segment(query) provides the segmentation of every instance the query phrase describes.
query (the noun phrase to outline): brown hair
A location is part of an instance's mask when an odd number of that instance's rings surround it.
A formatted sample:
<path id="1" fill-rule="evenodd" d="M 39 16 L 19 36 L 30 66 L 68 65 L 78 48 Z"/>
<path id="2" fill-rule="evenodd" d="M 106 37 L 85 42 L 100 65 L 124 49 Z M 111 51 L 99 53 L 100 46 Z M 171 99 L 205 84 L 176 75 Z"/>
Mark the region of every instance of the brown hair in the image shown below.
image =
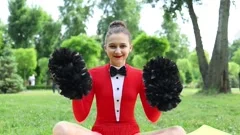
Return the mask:
<path id="1" fill-rule="evenodd" d="M 129 39 L 129 43 L 131 40 L 131 35 L 126 25 L 123 21 L 116 20 L 116 21 L 111 22 L 108 28 L 108 30 L 105 37 L 105 44 L 107 40 L 110 35 L 119 33 L 123 33 L 127 35 L 128 35 Z"/>

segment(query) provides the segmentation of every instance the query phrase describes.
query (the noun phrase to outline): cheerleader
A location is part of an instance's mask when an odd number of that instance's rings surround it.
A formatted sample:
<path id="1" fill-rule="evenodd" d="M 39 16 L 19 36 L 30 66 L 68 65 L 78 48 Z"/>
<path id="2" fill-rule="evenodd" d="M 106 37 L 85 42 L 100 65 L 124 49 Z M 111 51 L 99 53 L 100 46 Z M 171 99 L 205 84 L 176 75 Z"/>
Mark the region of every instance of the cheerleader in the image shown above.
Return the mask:
<path id="1" fill-rule="evenodd" d="M 170 110 L 176 107 L 181 101 L 179 97 L 182 87 L 178 75 L 178 71 L 175 63 L 167 59 L 160 57 L 153 59 L 147 63 L 142 71 L 131 66 L 126 63 L 126 60 L 133 47 L 131 43 L 131 35 L 124 22 L 120 21 L 115 21 L 110 24 L 105 40 L 104 48 L 109 60 L 108 64 L 88 70 L 81 55 L 64 47 L 55 51 L 49 61 L 49 67 L 54 79 L 58 84 L 62 95 L 72 100 L 72 107 L 75 118 L 81 124 L 88 116 L 95 96 L 96 102 L 96 120 L 91 130 L 83 127 L 78 124 L 62 121 L 56 124 L 53 129 L 53 135 L 141 135 L 184 135 L 185 133 L 184 129 L 180 126 L 176 126 L 146 133 L 140 133 L 139 125 L 137 123 L 134 116 L 134 110 L 138 95 L 139 95 L 144 111 L 147 117 L 152 123 L 156 123 L 160 117 L 162 112 Z"/>

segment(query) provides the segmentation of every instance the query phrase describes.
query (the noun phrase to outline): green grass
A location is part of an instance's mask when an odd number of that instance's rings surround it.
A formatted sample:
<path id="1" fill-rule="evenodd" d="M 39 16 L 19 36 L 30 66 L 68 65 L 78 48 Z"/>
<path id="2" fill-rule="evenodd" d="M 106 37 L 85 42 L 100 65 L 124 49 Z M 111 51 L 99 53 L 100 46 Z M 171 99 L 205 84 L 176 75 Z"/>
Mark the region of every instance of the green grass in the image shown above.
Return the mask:
<path id="1" fill-rule="evenodd" d="M 208 125 L 235 135 L 240 134 L 240 93 L 238 89 L 232 89 L 234 94 L 223 94 L 207 96 L 200 94 L 195 94 L 198 90 L 190 89 L 184 89 L 182 96 L 182 101 L 177 108 L 171 111 L 163 113 L 160 120 L 155 124 L 150 123 L 144 115 L 140 102 L 138 101 L 135 111 L 137 120 L 142 131 L 147 131 L 156 130 L 176 125 L 181 125 L 188 133 L 198 128 L 204 124 Z M 17 94 L 10 94 L 0 95 L 0 135 L 50 135 L 53 125 L 59 121 L 64 121 L 76 122 L 73 116 L 71 108 L 71 101 L 63 97 L 58 94 L 54 94 L 50 91 L 42 91 L 27 91 Z M 84 126 L 90 129 L 95 119 L 95 107 L 94 105 L 90 115 L 83 125 Z"/>

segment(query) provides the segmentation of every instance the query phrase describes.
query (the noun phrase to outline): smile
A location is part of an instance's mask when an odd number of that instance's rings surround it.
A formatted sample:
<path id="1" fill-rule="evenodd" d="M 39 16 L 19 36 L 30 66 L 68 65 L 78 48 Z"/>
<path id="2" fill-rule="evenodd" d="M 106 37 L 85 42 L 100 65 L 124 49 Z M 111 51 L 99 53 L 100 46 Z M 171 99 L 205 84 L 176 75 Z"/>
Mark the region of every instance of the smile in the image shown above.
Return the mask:
<path id="1" fill-rule="evenodd" d="M 113 56 L 116 58 L 121 58 L 123 56 Z"/>

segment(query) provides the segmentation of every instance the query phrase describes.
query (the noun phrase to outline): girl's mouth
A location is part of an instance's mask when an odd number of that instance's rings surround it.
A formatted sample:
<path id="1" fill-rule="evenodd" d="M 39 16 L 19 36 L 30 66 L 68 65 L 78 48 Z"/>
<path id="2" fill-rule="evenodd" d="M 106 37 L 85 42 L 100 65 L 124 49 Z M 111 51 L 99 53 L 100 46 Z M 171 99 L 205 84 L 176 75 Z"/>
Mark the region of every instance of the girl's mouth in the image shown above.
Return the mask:
<path id="1" fill-rule="evenodd" d="M 116 58 L 121 58 L 123 56 L 113 56 Z"/>

